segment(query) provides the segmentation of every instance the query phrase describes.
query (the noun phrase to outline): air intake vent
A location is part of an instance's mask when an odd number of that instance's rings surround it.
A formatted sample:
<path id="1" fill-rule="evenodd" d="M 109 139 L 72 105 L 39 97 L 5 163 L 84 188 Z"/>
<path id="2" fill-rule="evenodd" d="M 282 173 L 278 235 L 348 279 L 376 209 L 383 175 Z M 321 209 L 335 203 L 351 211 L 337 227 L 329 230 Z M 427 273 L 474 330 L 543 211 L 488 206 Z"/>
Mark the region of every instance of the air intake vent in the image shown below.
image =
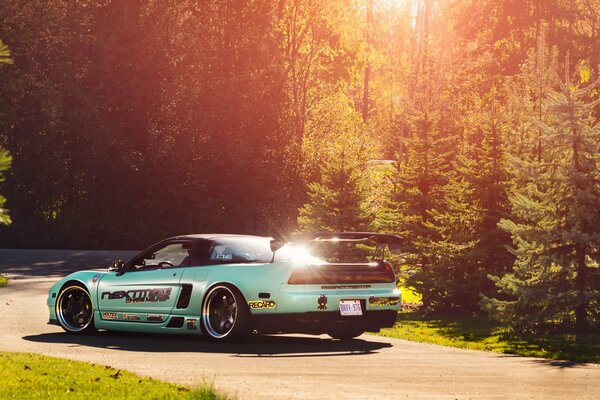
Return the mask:
<path id="1" fill-rule="evenodd" d="M 183 326 L 184 322 L 184 318 L 182 317 L 172 317 L 169 322 L 167 326 L 167 327 L 172 328 L 180 328 Z"/>
<path id="2" fill-rule="evenodd" d="M 178 300 L 176 306 L 177 309 L 184 309 L 188 307 L 190 302 L 192 290 L 192 285 L 190 284 L 184 284 L 183 283 L 181 292 Z"/>

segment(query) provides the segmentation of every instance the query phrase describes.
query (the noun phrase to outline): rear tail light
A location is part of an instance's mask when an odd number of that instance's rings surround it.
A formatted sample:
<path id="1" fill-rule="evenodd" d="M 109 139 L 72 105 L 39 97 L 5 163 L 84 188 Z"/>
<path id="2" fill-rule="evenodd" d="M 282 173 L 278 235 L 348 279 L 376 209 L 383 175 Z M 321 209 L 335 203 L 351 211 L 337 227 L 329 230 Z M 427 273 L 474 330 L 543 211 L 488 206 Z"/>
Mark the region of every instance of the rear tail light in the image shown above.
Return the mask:
<path id="1" fill-rule="evenodd" d="M 288 281 L 289 284 L 328 284 L 359 283 L 388 283 L 395 282 L 395 275 L 390 264 L 384 261 L 367 264 L 340 264 L 310 265 L 304 266 L 294 269 Z"/>

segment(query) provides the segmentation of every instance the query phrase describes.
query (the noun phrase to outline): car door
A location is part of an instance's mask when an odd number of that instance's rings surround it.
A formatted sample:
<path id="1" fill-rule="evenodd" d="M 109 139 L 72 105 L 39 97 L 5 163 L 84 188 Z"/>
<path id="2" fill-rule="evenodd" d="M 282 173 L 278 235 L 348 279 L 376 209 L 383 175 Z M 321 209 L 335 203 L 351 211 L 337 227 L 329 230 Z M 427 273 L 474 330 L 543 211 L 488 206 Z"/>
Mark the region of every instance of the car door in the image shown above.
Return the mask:
<path id="1" fill-rule="evenodd" d="M 192 247 L 192 241 L 174 240 L 163 242 L 139 255 L 127 264 L 122 272 L 105 275 L 99 282 L 98 291 L 98 306 L 102 320 L 110 320 L 140 322 L 161 322 L 166 321 L 176 303 L 181 291 L 180 279 L 184 268 L 189 262 L 189 251 Z"/>

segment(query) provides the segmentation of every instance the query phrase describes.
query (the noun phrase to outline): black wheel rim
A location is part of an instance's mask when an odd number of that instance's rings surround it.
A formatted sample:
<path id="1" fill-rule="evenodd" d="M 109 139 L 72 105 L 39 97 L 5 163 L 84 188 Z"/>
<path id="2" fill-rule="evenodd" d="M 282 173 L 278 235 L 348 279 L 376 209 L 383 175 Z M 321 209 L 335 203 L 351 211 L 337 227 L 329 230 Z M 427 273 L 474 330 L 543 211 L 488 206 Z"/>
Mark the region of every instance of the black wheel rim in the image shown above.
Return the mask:
<path id="1" fill-rule="evenodd" d="M 91 323 L 93 319 L 93 306 L 89 295 L 87 291 L 81 287 L 77 286 L 72 286 L 62 290 L 56 304 L 57 317 L 61 325 L 67 330 L 73 332 L 80 332 L 87 328 Z"/>
<path id="2" fill-rule="evenodd" d="M 234 328 L 237 318 L 238 305 L 232 290 L 224 286 L 219 286 L 212 289 L 208 294 L 204 303 L 202 315 L 204 326 L 207 333 L 212 337 L 218 339 L 226 337 Z"/>

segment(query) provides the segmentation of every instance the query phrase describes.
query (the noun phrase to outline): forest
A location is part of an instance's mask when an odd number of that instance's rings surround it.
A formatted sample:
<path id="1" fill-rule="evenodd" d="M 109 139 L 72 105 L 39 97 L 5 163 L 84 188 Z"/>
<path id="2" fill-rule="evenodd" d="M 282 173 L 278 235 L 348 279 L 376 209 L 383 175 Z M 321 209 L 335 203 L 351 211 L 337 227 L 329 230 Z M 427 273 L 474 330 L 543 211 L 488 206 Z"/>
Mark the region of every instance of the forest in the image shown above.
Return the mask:
<path id="1" fill-rule="evenodd" d="M 561 329 L 586 331 L 600 328 L 600 80 L 600 0 L 7 0 L 0 3 L 0 247 L 138 249 L 167 236 L 186 233 L 229 232 L 285 236 L 297 231 L 374 231 L 401 234 L 406 246 L 395 264 L 401 276 L 422 295 L 424 308 L 484 311 L 523 331 Z"/>

